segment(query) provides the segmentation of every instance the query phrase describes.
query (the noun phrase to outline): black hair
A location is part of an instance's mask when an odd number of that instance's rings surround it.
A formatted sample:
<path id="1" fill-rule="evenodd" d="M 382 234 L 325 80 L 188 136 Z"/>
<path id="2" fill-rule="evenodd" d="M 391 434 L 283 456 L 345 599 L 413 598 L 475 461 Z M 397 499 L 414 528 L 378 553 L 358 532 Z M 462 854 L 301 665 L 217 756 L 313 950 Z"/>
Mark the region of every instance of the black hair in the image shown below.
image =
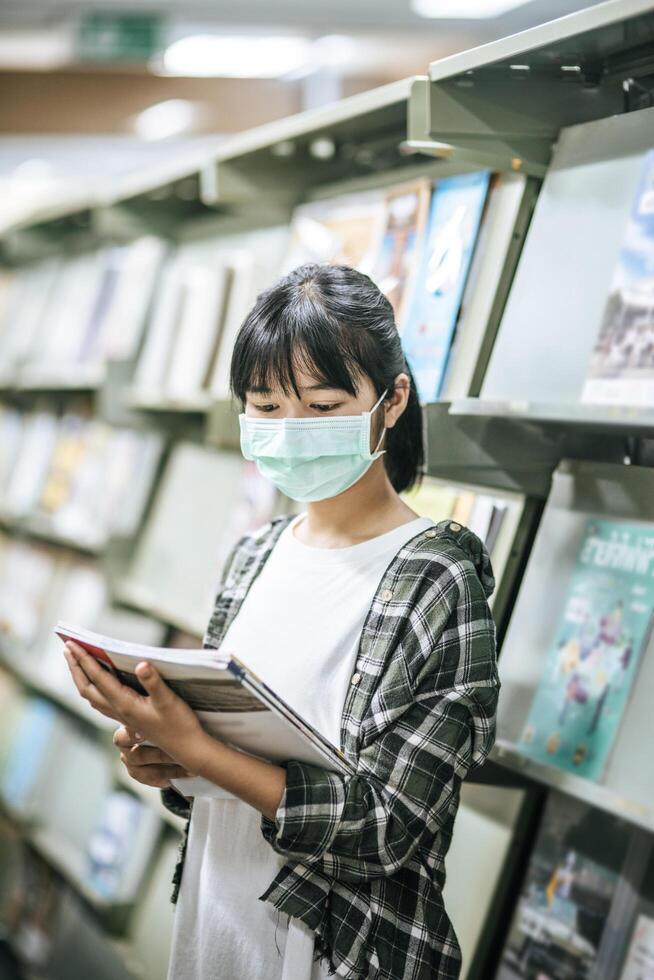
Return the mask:
<path id="1" fill-rule="evenodd" d="M 244 403 L 247 391 L 266 391 L 278 387 L 286 394 L 299 393 L 294 373 L 297 368 L 305 369 L 321 383 L 356 396 L 361 376 L 370 377 L 379 398 L 385 389 L 392 392 L 397 374 L 407 373 L 411 383 L 408 404 L 393 428 L 387 429 L 384 460 L 389 478 L 396 491 L 405 491 L 420 481 L 424 460 L 422 415 L 412 374 L 404 355 L 391 304 L 368 276 L 347 266 L 307 263 L 295 269 L 259 295 L 240 328 L 232 355 L 230 384 L 232 392 Z"/>

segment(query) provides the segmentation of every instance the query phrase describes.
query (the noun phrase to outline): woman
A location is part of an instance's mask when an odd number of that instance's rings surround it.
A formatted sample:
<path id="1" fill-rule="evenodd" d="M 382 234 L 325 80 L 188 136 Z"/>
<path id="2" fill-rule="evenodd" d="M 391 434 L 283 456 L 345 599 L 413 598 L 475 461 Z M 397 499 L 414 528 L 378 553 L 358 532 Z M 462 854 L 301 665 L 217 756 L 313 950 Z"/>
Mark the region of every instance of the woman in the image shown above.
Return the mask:
<path id="1" fill-rule="evenodd" d="M 131 777 L 162 788 L 165 805 L 191 818 L 186 848 L 177 867 L 175 899 L 178 895 L 169 980 L 311 980 L 333 974 L 353 980 L 430 980 L 459 977 L 460 949 L 443 905 L 444 864 L 464 776 L 483 761 L 492 746 L 498 688 L 494 627 L 487 602 L 494 585 L 488 553 L 477 536 L 457 523 L 419 518 L 398 494 L 419 479 L 423 458 L 420 410 L 389 303 L 369 278 L 347 267 L 302 266 L 260 295 L 241 328 L 232 359 L 232 388 L 245 407 L 240 419 L 242 450 L 286 495 L 305 504 L 298 517 L 278 519 L 240 541 L 227 562 L 203 645 L 233 650 L 277 692 L 346 754 L 358 772 L 349 777 L 294 761 L 280 767 L 244 755 L 203 733 L 192 713 L 145 662 L 137 670 L 149 698 L 123 688 L 78 647 L 69 643 L 68 661 L 81 693 L 99 710 L 123 722 L 115 737 Z M 215 795 L 185 800 L 168 783 L 184 773 L 200 774 L 215 787 Z M 158 747 L 138 745 L 139 736 Z"/>

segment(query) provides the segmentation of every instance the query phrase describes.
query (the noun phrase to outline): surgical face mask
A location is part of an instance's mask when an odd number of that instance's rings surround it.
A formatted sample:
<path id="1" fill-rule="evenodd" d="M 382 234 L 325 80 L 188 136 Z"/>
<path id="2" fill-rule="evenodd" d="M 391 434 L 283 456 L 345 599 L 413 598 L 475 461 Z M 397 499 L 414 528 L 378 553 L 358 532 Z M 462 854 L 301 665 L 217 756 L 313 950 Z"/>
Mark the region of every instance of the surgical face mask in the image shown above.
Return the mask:
<path id="1" fill-rule="evenodd" d="M 255 418 L 241 413 L 239 417 L 241 449 L 245 459 L 255 461 L 260 472 L 274 483 L 283 494 L 297 501 L 313 502 L 333 497 L 354 485 L 386 450 L 379 450 L 385 431 L 385 427 L 374 451 L 370 451 L 371 417 L 386 396 L 386 389 L 371 410 L 354 416 L 330 416 L 322 418 Z"/>

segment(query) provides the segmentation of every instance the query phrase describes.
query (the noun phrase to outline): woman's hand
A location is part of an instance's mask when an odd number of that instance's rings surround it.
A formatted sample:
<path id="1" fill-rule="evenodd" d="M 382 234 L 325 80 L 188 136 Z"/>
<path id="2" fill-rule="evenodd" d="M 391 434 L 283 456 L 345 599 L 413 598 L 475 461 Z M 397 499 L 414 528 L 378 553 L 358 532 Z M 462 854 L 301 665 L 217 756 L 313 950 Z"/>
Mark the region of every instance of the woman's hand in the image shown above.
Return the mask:
<path id="1" fill-rule="evenodd" d="M 125 726 L 121 726 L 113 735 L 113 741 L 116 746 L 121 749 L 120 758 L 131 778 L 143 784 L 161 789 L 169 787 L 171 779 L 177 779 L 187 777 L 191 775 L 187 770 L 180 766 L 168 755 L 156 746 L 142 745 L 142 739 Z"/>
<path id="2" fill-rule="evenodd" d="M 72 641 L 65 643 L 65 656 L 74 681 L 81 695 L 98 711 L 121 722 L 125 727 L 137 732 L 146 740 L 156 746 L 182 768 L 192 770 L 199 748 L 207 738 L 194 711 L 171 690 L 153 666 L 144 660 L 135 667 L 136 676 L 147 692 L 147 696 L 142 695 L 122 683 L 100 665 L 96 658 Z"/>

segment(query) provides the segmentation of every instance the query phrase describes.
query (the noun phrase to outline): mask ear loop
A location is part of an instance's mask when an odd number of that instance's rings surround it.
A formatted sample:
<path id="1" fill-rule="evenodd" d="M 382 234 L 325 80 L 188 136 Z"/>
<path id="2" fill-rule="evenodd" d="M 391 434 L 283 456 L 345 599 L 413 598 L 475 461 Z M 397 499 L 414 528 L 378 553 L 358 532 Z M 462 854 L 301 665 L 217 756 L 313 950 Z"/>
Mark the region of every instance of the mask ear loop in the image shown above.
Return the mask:
<path id="1" fill-rule="evenodd" d="M 378 452 L 384 453 L 388 450 L 380 450 L 379 448 L 384 438 L 385 434 L 387 430 L 384 424 L 379 440 L 375 448 L 372 452 L 374 454 Z M 386 388 L 376 403 L 370 411 L 370 416 L 374 415 L 373 414 L 385 398 L 388 389 Z"/>

